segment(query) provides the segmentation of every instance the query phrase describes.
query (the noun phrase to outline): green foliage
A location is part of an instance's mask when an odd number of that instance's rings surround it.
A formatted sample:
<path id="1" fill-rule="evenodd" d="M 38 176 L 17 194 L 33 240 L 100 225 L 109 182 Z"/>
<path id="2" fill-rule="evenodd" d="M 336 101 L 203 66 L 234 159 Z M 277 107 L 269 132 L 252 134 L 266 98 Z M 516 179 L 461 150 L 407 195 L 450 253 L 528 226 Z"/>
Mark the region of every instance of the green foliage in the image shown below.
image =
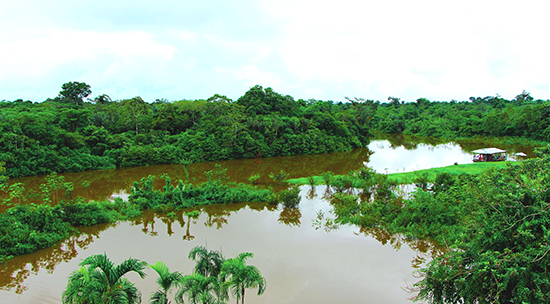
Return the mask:
<path id="1" fill-rule="evenodd" d="M 481 302 L 504 303 L 545 303 L 549 302 L 550 284 L 547 274 L 550 258 L 547 254 L 549 237 L 547 226 L 550 221 L 548 189 L 550 185 L 548 166 L 548 158 L 537 160 L 529 160 L 521 164 L 510 164 L 506 169 L 485 174 L 471 183 L 462 183 L 456 190 L 450 189 L 448 194 L 465 193 L 454 200 L 458 208 L 474 210 L 462 213 L 468 215 L 471 221 L 461 221 L 462 233 L 446 233 L 450 241 L 454 240 L 451 251 L 434 259 L 422 272 L 424 279 L 416 285 L 420 289 L 419 298 L 439 303 L 463 301 L 467 303 Z"/>
<path id="2" fill-rule="evenodd" d="M 300 190 L 299 186 L 293 186 L 288 189 L 285 189 L 278 192 L 277 195 L 278 202 L 282 203 L 285 208 L 296 208 L 299 206 L 301 198 L 300 194 Z"/>
<path id="3" fill-rule="evenodd" d="M 287 179 L 288 175 L 288 173 L 283 170 L 282 169 L 279 173 L 273 174 L 275 173 L 270 173 L 269 176 L 271 178 L 276 182 L 282 182 Z"/>
<path id="4" fill-rule="evenodd" d="M 63 303 L 119 303 L 123 304 L 137 303 L 141 303 L 141 294 L 134 284 L 124 277 L 128 272 L 135 272 L 143 279 L 146 275 L 144 271 L 147 264 L 146 262 L 130 258 L 115 266 L 105 254 L 101 255 L 98 254 L 85 259 L 80 264 L 81 268 L 71 274 L 68 280 L 67 288 L 63 293 Z"/>
<path id="5" fill-rule="evenodd" d="M 175 209 L 188 208 L 204 205 L 219 204 L 230 204 L 242 202 L 267 202 L 274 193 L 270 190 L 257 188 L 253 186 L 244 184 L 225 183 L 225 170 L 219 168 L 205 173 L 210 179 L 210 181 L 197 185 L 190 184 L 185 184 L 181 181 L 175 186 L 172 185 L 169 177 L 165 176 L 165 181 L 166 185 L 162 189 L 156 190 L 153 187 L 154 176 L 150 176 L 142 179 L 140 183 L 135 182 L 129 199 L 130 203 L 136 206 L 140 209 L 157 209 L 163 206 Z"/>
<path id="6" fill-rule="evenodd" d="M 260 178 L 261 177 L 260 174 L 255 174 L 251 176 L 248 179 L 251 184 L 253 184 L 253 185 L 258 183 L 258 181 Z"/>
<path id="7" fill-rule="evenodd" d="M 89 93 L 87 84 L 73 82 L 65 84 L 59 98 L 41 103 L 3 102 L 0 123 L 0 159 L 6 163 L 6 175 L 12 177 L 122 167 L 181 163 L 182 158 L 189 162 L 197 162 L 230 159 L 309 154 L 344 151 L 366 146 L 369 142 L 370 133 L 363 117 L 367 111 L 360 105 L 351 109 L 348 105 L 321 101 L 295 101 L 292 97 L 279 94 L 269 88 L 253 87 L 235 103 L 220 94 L 206 100 L 183 100 L 172 102 L 160 100 L 151 104 L 138 97 L 113 102 L 105 94 L 95 98 L 95 104 L 82 101 Z"/>
<path id="8" fill-rule="evenodd" d="M 197 304 L 202 303 L 210 304 L 219 303 L 223 303 L 220 298 L 216 299 L 216 294 L 219 293 L 220 288 L 218 278 L 209 276 L 206 277 L 201 274 L 195 272 L 193 274 L 184 276 L 181 282 L 182 287 L 177 292 L 175 297 L 177 303 L 184 303 L 184 298 L 187 297 L 189 303 Z"/>
<path id="9" fill-rule="evenodd" d="M 3 187 L 8 179 L 8 177 L 2 174 L 5 170 L 5 166 L 4 168 L 5 162 L 0 162 L 0 187 Z"/>
<path id="10" fill-rule="evenodd" d="M 390 103 L 379 104 L 370 124 L 373 130 L 386 133 L 396 133 L 411 134 L 455 139 L 461 137 L 488 136 L 499 136 L 520 137 L 550 142 L 550 104 L 548 100 L 534 100 L 529 93 L 524 91 L 513 100 L 505 100 L 499 96 L 471 97 L 469 101 L 431 102 L 424 98 L 420 98 L 415 102 L 403 103 L 397 98 L 389 97 Z"/>
<path id="11" fill-rule="evenodd" d="M 197 261 L 195 271 L 190 275 L 183 276 L 179 271 L 171 272 L 165 263 L 159 261 L 148 266 L 158 274 L 156 281 L 159 288 L 151 293 L 149 303 L 165 304 L 170 303 L 169 299 L 171 290 L 177 289 L 174 298 L 177 303 L 185 303 L 186 298 L 188 303 L 217 304 L 222 304 L 229 300 L 228 290 L 232 290 L 238 302 L 244 303 L 245 288 L 258 288 L 258 296 L 264 293 L 266 286 L 266 281 L 256 267 L 246 264 L 246 260 L 253 257 L 253 253 L 241 253 L 235 258 L 225 260 L 220 252 L 214 250 L 210 251 L 200 245 L 190 251 L 189 258 Z M 79 269 L 71 273 L 65 290 L 62 297 L 63 303 L 141 303 L 141 294 L 134 284 L 124 277 L 128 273 L 135 272 L 143 279 L 146 275 L 144 271 L 147 263 L 131 257 L 116 266 L 104 253 L 88 257 L 81 262 Z"/>
<path id="12" fill-rule="evenodd" d="M 244 304 L 245 289 L 252 288 L 258 288 L 258 295 L 264 294 L 266 287 L 266 280 L 255 266 L 250 265 L 246 265 L 246 260 L 255 256 L 252 253 L 246 252 L 245 253 L 241 253 L 235 258 L 229 259 L 224 262 L 219 277 L 222 282 L 222 286 L 231 290 L 233 294 L 236 298 L 238 302 L 241 298 Z"/>
<path id="13" fill-rule="evenodd" d="M 169 303 L 168 298 L 169 293 L 172 288 L 177 288 L 180 284 L 183 277 L 180 272 L 170 272 L 168 267 L 161 261 L 157 261 L 155 264 L 149 265 L 159 276 L 156 281 L 159 289 L 151 294 L 149 303 L 154 304 L 165 304 Z"/>
<path id="14" fill-rule="evenodd" d="M 222 266 L 225 261 L 225 259 L 222 254 L 218 251 L 214 250 L 209 250 L 202 246 L 197 246 L 192 248 L 188 256 L 189 259 L 196 261 L 194 271 L 206 277 L 213 277 L 217 278 L 220 273 Z"/>
<path id="15" fill-rule="evenodd" d="M 0 160 L 6 163 L 6 175 L 10 177 L 69 172 L 119 167 L 182 163 L 183 158 L 187 163 L 230 159 L 309 154 L 345 151 L 366 146 L 369 142 L 370 132 L 364 118 L 366 111 L 363 106 L 351 107 L 345 104 L 320 101 L 295 101 L 292 97 L 279 94 L 269 88 L 253 87 L 235 103 L 220 94 L 206 100 L 183 100 L 172 102 L 164 100 L 149 103 L 138 97 L 113 102 L 105 94 L 95 98 L 95 104 L 81 100 L 89 95 L 85 83 L 67 83 L 59 98 L 41 103 L 11 102 L 2 103 L 2 115 L 0 119 Z"/>
<path id="16" fill-rule="evenodd" d="M 59 94 L 60 98 L 67 101 L 67 102 L 74 103 L 77 105 L 83 103 L 83 99 L 87 97 L 91 94 L 91 87 L 85 83 L 79 82 L 73 81 L 75 82 L 70 82 L 62 84 L 62 90 Z"/>
<path id="17" fill-rule="evenodd" d="M 360 226 L 387 230 L 393 233 L 401 233 L 411 239 L 420 238 L 430 238 L 449 247 L 443 254 L 434 256 L 432 261 L 421 272 L 423 280 L 415 285 L 419 292 L 418 300 L 441 303 L 548 303 L 550 291 L 550 281 L 547 274 L 550 261 L 548 246 L 550 239 L 547 226 L 550 222 L 550 191 L 550 156 L 516 163 L 510 162 L 499 169 L 487 170 L 480 175 L 440 173 L 432 177 L 423 176 L 417 181 L 421 186 L 414 191 L 408 200 L 397 195 L 393 183 L 386 177 L 369 171 L 352 173 L 346 176 L 332 176 L 329 181 L 338 192 L 328 194 L 338 224 L 355 224 Z M 342 185 L 348 182 L 362 186 L 346 190 Z M 319 215 L 315 223 L 320 228 L 323 224 L 323 217 Z M 428 179 L 434 184 L 428 188 Z"/>

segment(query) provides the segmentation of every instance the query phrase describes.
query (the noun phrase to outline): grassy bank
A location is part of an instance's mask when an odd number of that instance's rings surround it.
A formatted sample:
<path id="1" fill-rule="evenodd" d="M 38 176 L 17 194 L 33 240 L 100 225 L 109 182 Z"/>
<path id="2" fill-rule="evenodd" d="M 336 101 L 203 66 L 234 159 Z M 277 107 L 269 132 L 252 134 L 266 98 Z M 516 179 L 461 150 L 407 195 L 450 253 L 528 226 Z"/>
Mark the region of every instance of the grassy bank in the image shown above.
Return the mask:
<path id="1" fill-rule="evenodd" d="M 479 163 L 462 164 L 443 167 L 433 168 L 420 170 L 409 172 L 392 173 L 388 174 L 388 180 L 396 182 L 398 184 L 411 184 L 419 177 L 426 176 L 429 182 L 433 182 L 438 174 L 445 173 L 456 175 L 466 174 L 475 175 L 480 174 L 490 169 L 496 169 L 505 167 L 507 162 L 477 162 Z M 314 181 L 316 185 L 324 184 L 325 179 L 321 176 L 314 176 L 310 177 L 305 177 L 287 180 L 288 183 L 302 185 L 311 184 L 311 181 Z"/>

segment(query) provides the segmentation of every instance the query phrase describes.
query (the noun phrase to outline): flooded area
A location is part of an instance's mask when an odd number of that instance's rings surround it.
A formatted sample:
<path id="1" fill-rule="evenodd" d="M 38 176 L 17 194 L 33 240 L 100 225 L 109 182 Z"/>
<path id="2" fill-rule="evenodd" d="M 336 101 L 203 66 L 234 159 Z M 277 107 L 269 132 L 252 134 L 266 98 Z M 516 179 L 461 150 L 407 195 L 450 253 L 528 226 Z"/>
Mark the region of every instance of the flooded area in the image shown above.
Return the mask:
<path id="1" fill-rule="evenodd" d="M 331 206 L 324 197 L 325 186 L 302 186 L 301 191 L 302 200 L 298 209 L 289 209 L 261 203 L 203 207 L 198 218 L 189 218 L 182 209 L 174 217 L 148 212 L 132 221 L 81 228 L 79 233 L 53 247 L 11 259 L 0 265 L 0 303 L 59 303 L 70 273 L 77 269 L 81 260 L 91 255 L 105 253 L 116 264 L 132 256 L 152 264 L 163 260 L 171 270 L 191 274 L 194 263 L 187 258 L 190 249 L 200 245 L 221 251 L 227 259 L 243 252 L 253 252 L 256 256 L 247 262 L 258 267 L 267 281 L 267 291 L 258 297 L 255 290 L 246 290 L 246 303 L 404 303 L 415 294 L 406 291 L 419 279 L 413 275 L 416 269 L 434 248 L 428 241 L 404 239 L 400 236 L 353 226 L 335 227 L 319 220 L 319 213 L 330 217 Z M 482 143 L 463 146 L 453 143 L 425 143 L 401 137 L 372 140 L 369 147 L 343 153 L 228 161 L 182 165 L 166 165 L 64 174 L 66 181 L 74 183 L 73 196 L 81 196 L 93 201 L 128 195 L 132 183 L 146 176 L 167 173 L 173 180 L 206 181 L 203 172 L 213 169 L 216 163 L 228 169 L 227 174 L 234 182 L 246 182 L 251 175 L 261 174 L 261 186 L 272 186 L 268 173 L 285 170 L 291 178 L 317 174 L 330 170 L 340 175 L 367 165 L 380 172 L 399 172 L 471 162 L 471 151 L 491 144 Z M 156 288 L 156 273 L 148 268 L 146 278 L 142 280 L 136 275 L 128 276 L 142 293 L 142 302 L 147 303 L 150 295 Z M 37 189 L 44 177 L 28 177 L 9 181 L 23 183 L 27 189 Z M 533 147 L 499 145 L 499 147 L 513 152 L 525 152 L 531 158 Z"/>

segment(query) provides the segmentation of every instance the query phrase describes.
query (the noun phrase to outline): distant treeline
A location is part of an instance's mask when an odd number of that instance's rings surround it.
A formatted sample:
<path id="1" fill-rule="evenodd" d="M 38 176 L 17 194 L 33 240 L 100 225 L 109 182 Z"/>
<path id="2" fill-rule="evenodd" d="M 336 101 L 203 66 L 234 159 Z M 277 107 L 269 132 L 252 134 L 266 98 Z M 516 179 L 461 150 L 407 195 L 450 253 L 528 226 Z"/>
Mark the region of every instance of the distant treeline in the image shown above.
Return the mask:
<path id="1" fill-rule="evenodd" d="M 469 101 L 431 102 L 424 98 L 420 98 L 413 102 L 402 102 L 397 98 L 389 97 L 389 103 L 382 103 L 363 100 L 357 100 L 361 102 L 369 103 L 376 109 L 371 126 L 375 130 L 386 133 L 399 133 L 450 138 L 484 136 L 503 136 L 522 137 L 538 141 L 550 142 L 550 100 L 536 100 L 524 91 L 511 100 L 506 100 L 499 96 L 477 97 L 470 97 Z"/>
<path id="2" fill-rule="evenodd" d="M 14 177 L 120 167 L 184 163 L 232 159 L 311 154 L 346 151 L 368 145 L 370 134 L 366 117 L 362 116 L 362 105 L 312 100 L 298 100 L 275 92 L 270 88 L 255 86 L 235 101 L 217 94 L 206 100 L 183 100 L 177 101 L 157 100 L 149 104 L 139 97 L 115 101 L 104 95 L 84 101 L 91 93 L 90 87 L 84 83 L 72 82 L 64 84 L 58 97 L 38 103 L 20 100 L 0 102 L 0 160 L 5 162 L 7 176 Z"/>
<path id="3" fill-rule="evenodd" d="M 0 160 L 5 162 L 7 176 L 14 177 L 120 167 L 201 162 L 218 160 L 341 152 L 368 145 L 372 131 L 452 138 L 479 136 L 513 136 L 550 142 L 550 101 L 535 100 L 525 91 L 509 101 L 498 96 L 481 98 L 471 97 L 469 101 L 431 102 L 423 97 L 413 102 L 403 102 L 391 96 L 388 103 L 357 98 L 342 102 L 296 99 L 278 93 L 269 88 L 255 86 L 235 101 L 217 94 L 205 100 L 183 100 L 175 101 L 159 100 L 149 103 L 138 97 L 114 101 L 105 93 L 92 99 L 86 99 L 91 93 L 90 85 L 78 82 L 64 83 L 59 96 L 39 103 L 21 100 L 0 102 Z"/>

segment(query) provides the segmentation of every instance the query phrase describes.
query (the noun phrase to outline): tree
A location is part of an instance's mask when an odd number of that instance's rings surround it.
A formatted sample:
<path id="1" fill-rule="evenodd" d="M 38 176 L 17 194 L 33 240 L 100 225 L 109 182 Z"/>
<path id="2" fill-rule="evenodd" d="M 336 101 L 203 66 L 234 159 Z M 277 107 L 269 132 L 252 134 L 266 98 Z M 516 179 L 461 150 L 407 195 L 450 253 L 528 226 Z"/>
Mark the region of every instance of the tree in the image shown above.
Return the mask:
<path id="1" fill-rule="evenodd" d="M 534 98 L 530 95 L 530 93 L 523 90 L 522 93 L 518 94 L 513 101 L 514 101 L 514 104 L 519 105 L 521 105 L 527 102 L 533 101 Z"/>
<path id="2" fill-rule="evenodd" d="M 250 288 L 258 288 L 258 295 L 264 294 L 266 287 L 266 280 L 255 266 L 250 265 L 246 265 L 246 259 L 254 257 L 253 253 L 246 252 L 238 254 L 238 257 L 226 260 L 223 265 L 220 274 L 220 278 L 223 287 L 231 289 L 233 294 L 236 298 L 238 303 L 242 298 L 242 304 L 244 304 L 245 289 Z"/>
<path id="3" fill-rule="evenodd" d="M 274 112 L 278 112 L 284 116 L 296 116 L 298 108 L 298 105 L 291 96 L 288 95 L 284 96 L 276 92 L 271 88 L 264 89 L 261 85 L 256 85 L 246 92 L 243 96 L 238 99 L 237 103 L 245 107 L 245 111 L 253 115 L 269 115 Z"/>
<path id="4" fill-rule="evenodd" d="M 221 270 L 223 264 L 225 260 L 223 256 L 220 252 L 214 250 L 208 251 L 205 247 L 201 246 L 197 246 L 192 248 L 189 254 L 188 258 L 196 261 L 195 272 L 199 273 L 206 277 L 211 276 L 217 278 Z"/>
<path id="5" fill-rule="evenodd" d="M 112 304 L 125 303 L 141 303 L 141 294 L 134 284 L 122 276 L 130 272 L 135 272 L 143 279 L 146 275 L 142 270 L 147 266 L 146 262 L 130 258 L 115 266 L 104 253 L 87 257 L 80 265 L 89 267 L 82 267 L 77 271 L 72 273 L 68 280 L 67 288 L 63 293 L 63 303 L 108 303 Z"/>
<path id="6" fill-rule="evenodd" d="M 138 133 L 139 117 L 148 113 L 149 107 L 147 103 L 139 96 L 133 98 L 122 101 L 123 110 L 127 116 L 133 118 L 135 126 L 136 136 Z"/>
<path id="7" fill-rule="evenodd" d="M 8 179 L 8 177 L 3 175 L 2 176 L 2 172 L 6 171 L 5 170 L 5 162 L 0 162 L 0 188 Z"/>
<path id="8" fill-rule="evenodd" d="M 390 101 L 390 102 L 393 106 L 397 108 L 398 107 L 401 105 L 400 100 L 400 98 L 393 97 L 389 96 L 391 97 L 388 97 L 388 101 Z"/>
<path id="9" fill-rule="evenodd" d="M 106 104 L 112 102 L 112 99 L 106 94 L 101 94 L 93 99 L 93 102 L 97 104 Z"/>
<path id="10" fill-rule="evenodd" d="M 155 264 L 150 265 L 151 268 L 156 271 L 159 276 L 156 281 L 160 288 L 151 294 L 150 303 L 155 304 L 166 304 L 170 303 L 168 300 L 168 294 L 171 288 L 179 286 L 182 279 L 182 275 L 178 272 L 170 272 L 168 268 L 162 261 L 159 261 Z"/>
<path id="11" fill-rule="evenodd" d="M 183 298 L 186 296 L 191 304 L 197 304 L 201 303 L 206 304 L 223 303 L 224 293 L 220 298 L 220 286 L 217 277 L 206 277 L 199 273 L 196 272 L 191 275 L 188 275 L 183 278 L 181 283 L 181 287 L 176 294 L 176 301 L 183 304 L 184 302 Z"/>
<path id="12" fill-rule="evenodd" d="M 68 280 L 67 289 L 63 292 L 62 297 L 62 303 L 94 303 L 90 296 L 86 292 L 86 288 L 90 283 L 90 271 L 98 271 L 94 269 L 90 270 L 83 266 L 80 269 L 72 273 Z"/>
<path id="13" fill-rule="evenodd" d="M 464 220 L 465 227 L 454 226 L 452 231 L 464 231 L 454 236 L 450 234 L 445 237 L 449 241 L 458 236 L 445 254 L 435 257 L 421 273 L 424 279 L 415 285 L 419 290 L 418 299 L 436 303 L 548 303 L 550 299 L 550 280 L 548 273 L 550 266 L 550 233 L 547 226 L 550 221 L 550 177 L 548 167 L 549 158 L 528 160 L 518 164 L 511 164 L 502 170 L 488 173 L 478 178 L 472 183 L 464 183 L 447 191 L 454 204 L 463 208 L 476 208 L 469 220 Z"/>
<path id="14" fill-rule="evenodd" d="M 59 94 L 60 98 L 69 102 L 74 103 L 78 105 L 83 103 L 83 99 L 87 97 L 92 93 L 90 85 L 83 82 L 78 82 L 70 82 L 62 84 L 62 89 Z"/>

